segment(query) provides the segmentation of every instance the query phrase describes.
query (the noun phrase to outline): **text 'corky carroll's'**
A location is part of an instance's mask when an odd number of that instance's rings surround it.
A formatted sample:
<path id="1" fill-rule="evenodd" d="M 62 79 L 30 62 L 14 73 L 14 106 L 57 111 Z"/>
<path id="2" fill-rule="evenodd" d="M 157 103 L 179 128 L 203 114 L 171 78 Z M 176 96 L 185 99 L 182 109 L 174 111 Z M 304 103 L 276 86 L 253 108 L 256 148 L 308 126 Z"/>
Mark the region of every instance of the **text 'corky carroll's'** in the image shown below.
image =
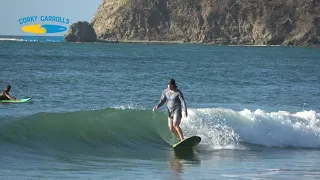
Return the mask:
<path id="1" fill-rule="evenodd" d="M 21 18 L 20 17 L 19 22 L 20 24 L 24 24 L 32 22 L 36 22 L 40 20 L 40 21 L 45 22 L 56 22 L 65 24 L 69 24 L 70 23 L 70 19 L 68 18 L 66 18 L 58 16 L 40 16 L 39 20 L 38 18 L 38 16 L 29 16 Z"/>

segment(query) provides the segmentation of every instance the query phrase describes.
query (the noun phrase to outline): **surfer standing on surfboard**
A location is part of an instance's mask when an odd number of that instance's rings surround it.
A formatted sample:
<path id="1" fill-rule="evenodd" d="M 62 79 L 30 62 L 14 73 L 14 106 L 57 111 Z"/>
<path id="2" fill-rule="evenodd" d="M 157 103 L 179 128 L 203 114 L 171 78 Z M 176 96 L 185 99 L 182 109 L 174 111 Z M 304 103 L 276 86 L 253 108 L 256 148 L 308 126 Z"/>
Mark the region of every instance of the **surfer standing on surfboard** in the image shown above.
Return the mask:
<path id="1" fill-rule="evenodd" d="M 159 102 L 153 109 L 153 111 L 155 111 L 160 107 L 167 101 L 168 119 L 168 126 L 171 132 L 181 141 L 185 140 L 184 139 L 182 131 L 179 125 L 180 125 L 182 117 L 182 109 L 186 118 L 188 114 L 187 112 L 187 108 L 186 104 L 184 100 L 183 93 L 178 89 L 174 79 L 170 79 L 168 82 L 168 88 L 164 90 L 161 97 Z"/>
<path id="2" fill-rule="evenodd" d="M 16 98 L 12 97 L 9 93 L 9 92 L 11 88 L 10 84 L 9 86 L 8 84 L 7 87 L 3 90 L 0 92 L 0 100 L 16 100 Z"/>

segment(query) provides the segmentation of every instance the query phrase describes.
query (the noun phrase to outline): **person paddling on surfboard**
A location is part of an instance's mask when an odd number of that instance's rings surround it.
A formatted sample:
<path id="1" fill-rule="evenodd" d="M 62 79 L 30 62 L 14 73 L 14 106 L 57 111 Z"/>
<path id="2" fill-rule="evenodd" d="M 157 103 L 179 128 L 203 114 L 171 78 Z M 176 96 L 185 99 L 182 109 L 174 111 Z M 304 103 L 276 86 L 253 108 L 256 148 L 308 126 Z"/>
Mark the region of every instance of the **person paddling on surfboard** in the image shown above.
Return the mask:
<path id="1" fill-rule="evenodd" d="M 184 141 L 184 137 L 181 129 L 179 125 L 180 125 L 182 117 L 182 109 L 186 118 L 188 115 L 187 111 L 187 107 L 184 98 L 183 93 L 178 89 L 174 79 L 170 79 L 168 82 L 168 88 L 164 90 L 162 94 L 159 102 L 153 109 L 153 111 L 155 111 L 159 108 L 167 101 L 168 121 L 168 126 L 170 130 L 180 141 Z"/>
<path id="2" fill-rule="evenodd" d="M 5 89 L 0 92 L 0 100 L 18 100 L 16 98 L 12 97 L 9 93 L 10 89 L 11 91 L 11 87 L 12 86 L 8 85 L 7 86 Z"/>

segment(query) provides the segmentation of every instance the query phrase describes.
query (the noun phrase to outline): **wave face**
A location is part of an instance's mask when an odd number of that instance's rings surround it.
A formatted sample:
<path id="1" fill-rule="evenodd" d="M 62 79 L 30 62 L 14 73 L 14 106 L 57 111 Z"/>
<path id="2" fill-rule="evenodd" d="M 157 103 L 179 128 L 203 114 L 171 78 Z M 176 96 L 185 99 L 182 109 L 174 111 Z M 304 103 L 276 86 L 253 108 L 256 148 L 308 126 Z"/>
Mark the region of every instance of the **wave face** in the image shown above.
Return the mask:
<path id="1" fill-rule="evenodd" d="M 159 117 L 154 116 L 152 111 L 128 109 L 122 109 L 108 108 L 110 109 L 60 113 L 38 113 L 33 115 L 17 118 L 4 118 L 0 120 L 0 142 L 13 145 L 17 145 L 24 148 L 47 150 L 63 151 L 93 153 L 101 151 L 111 154 L 115 153 L 120 150 L 148 148 L 161 149 L 168 148 L 169 144 L 164 139 L 171 136 L 166 127 L 166 121 L 163 121 L 164 114 L 160 112 Z"/>
<path id="2" fill-rule="evenodd" d="M 19 147 L 47 151 L 63 151 L 85 153 L 97 153 L 102 152 L 111 155 L 121 152 L 135 151 L 146 152 L 168 149 L 170 145 L 177 141 L 169 131 L 167 127 L 166 113 L 160 111 L 155 113 L 150 110 L 133 109 L 123 108 L 107 108 L 109 109 L 59 113 L 39 113 L 28 116 L 11 118 L 5 117 L 0 120 L 0 142 L 9 145 L 18 145 Z M 293 114 L 283 111 L 267 113 L 261 110 L 251 111 L 247 110 L 237 111 L 221 108 L 203 108 L 199 109 L 189 109 L 189 114 L 188 118 L 183 118 L 181 126 L 184 132 L 185 136 L 197 135 L 203 138 L 198 148 L 204 150 L 227 149 L 245 149 L 253 145 L 280 147 L 289 147 L 320 148 L 320 129 L 319 114 L 313 111 L 304 111 Z"/>

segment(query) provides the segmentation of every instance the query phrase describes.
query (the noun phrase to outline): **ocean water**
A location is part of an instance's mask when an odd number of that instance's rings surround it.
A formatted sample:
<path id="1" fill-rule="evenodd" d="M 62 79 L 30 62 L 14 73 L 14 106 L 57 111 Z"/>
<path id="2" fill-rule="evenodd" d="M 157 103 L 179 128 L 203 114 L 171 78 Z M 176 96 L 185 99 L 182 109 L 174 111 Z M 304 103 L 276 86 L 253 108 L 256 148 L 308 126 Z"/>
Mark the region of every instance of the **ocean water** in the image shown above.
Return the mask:
<path id="1" fill-rule="evenodd" d="M 0 86 L 4 88 L 8 84 L 12 85 L 11 95 L 17 98 L 33 97 L 32 101 L 25 103 L 0 103 L 0 179 L 200 179 L 320 179 L 320 150 L 320 48 L 286 47 L 220 46 L 185 44 L 159 45 L 143 44 L 71 43 L 44 43 L 0 40 Z M 183 92 L 188 108 L 189 116 L 182 119 L 181 126 L 185 136 L 199 135 L 202 139 L 201 143 L 192 151 L 175 152 L 170 146 L 178 141 L 167 129 L 167 115 L 164 105 L 156 113 L 151 110 L 157 104 L 169 78 L 175 78 L 179 89 Z"/>

